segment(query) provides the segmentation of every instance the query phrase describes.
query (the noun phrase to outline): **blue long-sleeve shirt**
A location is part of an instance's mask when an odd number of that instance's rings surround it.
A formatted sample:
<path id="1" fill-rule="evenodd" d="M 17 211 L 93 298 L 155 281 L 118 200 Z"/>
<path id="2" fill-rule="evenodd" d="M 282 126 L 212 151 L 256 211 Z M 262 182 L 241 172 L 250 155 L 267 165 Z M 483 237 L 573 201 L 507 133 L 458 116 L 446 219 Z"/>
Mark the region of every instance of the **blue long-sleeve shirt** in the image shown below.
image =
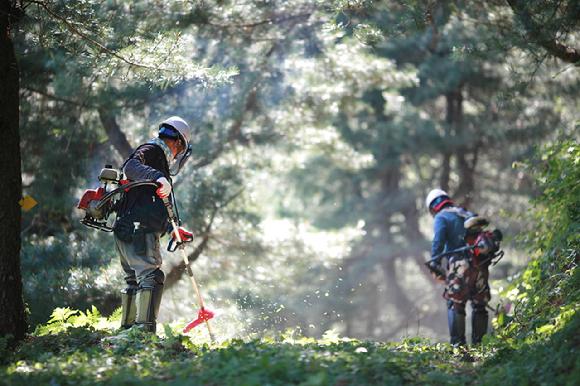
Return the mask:
<path id="1" fill-rule="evenodd" d="M 432 249 L 431 256 L 432 258 L 441 253 L 458 249 L 463 247 L 467 244 L 464 239 L 465 233 L 464 222 L 467 217 L 473 216 L 472 213 L 462 208 L 454 207 L 449 208 L 445 208 L 435 215 L 434 220 L 434 237 L 432 243 Z"/>

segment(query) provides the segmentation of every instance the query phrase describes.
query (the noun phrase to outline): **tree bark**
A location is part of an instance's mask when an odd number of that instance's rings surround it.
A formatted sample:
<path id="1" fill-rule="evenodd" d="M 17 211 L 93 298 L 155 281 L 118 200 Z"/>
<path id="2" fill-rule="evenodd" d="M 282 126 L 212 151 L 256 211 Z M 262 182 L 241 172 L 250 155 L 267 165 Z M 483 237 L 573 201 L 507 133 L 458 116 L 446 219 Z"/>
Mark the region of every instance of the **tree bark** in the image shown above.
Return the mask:
<path id="1" fill-rule="evenodd" d="M 478 154 L 480 146 L 476 143 L 474 143 L 473 148 L 468 151 L 467 148 L 459 149 L 457 153 L 458 165 L 458 171 L 460 178 L 460 184 L 456 192 L 455 196 L 463 199 L 458 204 L 469 208 L 474 200 L 475 184 L 475 180 L 476 176 L 475 172 L 475 168 L 477 164 Z M 472 159 L 470 163 L 468 157 L 472 152 Z"/>
<path id="2" fill-rule="evenodd" d="M 399 282 L 399 278 L 402 276 L 396 269 L 396 258 L 388 258 L 381 260 L 381 266 L 385 279 L 389 296 L 401 315 L 406 318 L 407 316 L 413 308 L 413 304 L 410 300 Z"/>
<path id="3" fill-rule="evenodd" d="M 446 139 L 449 145 L 444 155 L 444 162 L 443 173 L 441 177 L 441 185 L 447 187 L 442 189 L 450 193 L 456 204 L 463 205 L 469 200 L 469 196 L 473 188 L 473 178 L 470 179 L 470 184 L 465 185 L 466 179 L 469 175 L 469 169 L 466 165 L 466 161 L 465 157 L 469 144 L 461 142 L 457 145 L 454 145 L 454 139 L 461 137 L 464 131 L 463 124 L 463 97 L 461 85 L 448 92 L 446 96 L 447 110 L 446 119 L 448 135 Z M 451 169 L 450 164 L 450 156 L 454 154 L 458 167 L 458 171 L 462 179 L 454 194 L 449 192 L 449 182 Z"/>
<path id="4" fill-rule="evenodd" d="M 125 135 L 121 130 L 118 124 L 114 115 L 108 113 L 101 108 L 98 109 L 99 116 L 104 128 L 111 143 L 119 153 L 124 159 L 128 158 L 133 152 L 133 148 L 127 139 Z"/>
<path id="5" fill-rule="evenodd" d="M 449 191 L 450 158 L 452 153 L 455 157 L 459 179 L 459 184 L 452 195 L 452 197 L 457 205 L 469 207 L 473 201 L 475 189 L 475 168 L 477 164 L 479 149 L 481 148 L 481 144 L 479 140 L 474 139 L 467 142 L 464 137 L 454 148 L 447 149 L 444 155 L 444 163 L 443 172 L 441 180 L 443 190 Z M 451 91 L 446 95 L 447 103 L 447 114 L 446 121 L 448 125 L 448 130 L 453 130 L 458 138 L 465 136 L 465 132 L 463 114 L 463 102 L 464 100 L 461 87 L 457 87 Z M 452 139 L 450 135 L 449 140 Z"/>
<path id="6" fill-rule="evenodd" d="M 461 87 L 456 87 L 447 93 L 446 98 L 446 106 L 447 110 L 446 115 L 446 120 L 447 126 L 445 129 L 445 141 L 446 145 L 443 156 L 443 163 L 440 178 L 440 189 L 441 189 L 449 193 L 450 186 L 451 162 L 451 157 L 456 154 L 454 147 L 452 144 L 454 139 L 462 129 L 461 125 L 462 125 L 463 116 L 462 105 L 463 99 Z"/>
<path id="7" fill-rule="evenodd" d="M 21 161 L 19 123 L 19 69 L 9 32 L 9 27 L 12 1 L 8 0 L 0 0 L 0 59 L 0 104 L 2 108 L 0 116 L 0 133 L 2 140 L 0 144 L 0 174 L 3 179 L 0 203 L 0 337 L 13 336 L 7 343 L 13 348 L 19 340 L 23 339 L 28 329 L 23 298 L 23 290 L 20 260 L 20 245 L 21 209 L 19 202 L 22 196 Z"/>
<path id="8" fill-rule="evenodd" d="M 170 268 L 165 280 L 164 285 L 164 290 L 167 290 L 173 287 L 180 279 L 186 269 L 185 263 L 182 259 L 181 261 L 175 264 Z M 202 241 L 196 248 L 192 254 L 188 255 L 188 260 L 190 264 L 197 260 L 207 245 L 209 238 L 209 234 L 205 233 L 202 237 Z"/>

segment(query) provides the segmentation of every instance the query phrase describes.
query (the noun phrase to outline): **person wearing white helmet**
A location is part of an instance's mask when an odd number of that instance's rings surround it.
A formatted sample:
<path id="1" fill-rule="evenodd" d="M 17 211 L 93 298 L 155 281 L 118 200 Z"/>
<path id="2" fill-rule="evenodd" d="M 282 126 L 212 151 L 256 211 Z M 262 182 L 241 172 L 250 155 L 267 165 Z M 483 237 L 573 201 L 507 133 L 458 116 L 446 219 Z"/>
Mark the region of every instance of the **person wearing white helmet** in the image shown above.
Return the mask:
<path id="1" fill-rule="evenodd" d="M 434 237 L 432 241 L 431 258 L 428 266 L 432 275 L 436 280 L 445 281 L 444 297 L 447 301 L 450 343 L 454 345 L 466 345 L 465 320 L 466 316 L 465 307 L 467 301 L 471 301 L 472 309 L 472 343 L 479 343 L 486 332 L 488 319 L 486 307 L 491 297 L 488 282 L 487 268 L 483 269 L 476 269 L 471 262 L 470 251 L 465 250 L 467 243 L 465 237 L 466 233 L 465 220 L 475 215 L 462 207 L 456 207 L 446 191 L 439 189 L 433 189 L 426 197 L 426 205 L 434 219 Z M 464 249 L 455 253 L 450 253 L 447 262 L 442 259 L 433 259 L 443 253 L 455 251 L 459 249 Z"/>
<path id="2" fill-rule="evenodd" d="M 161 236 L 171 231 L 167 209 L 162 198 L 173 198 L 171 176 L 179 172 L 191 152 L 191 132 L 188 124 L 180 117 L 172 116 L 159 124 L 158 137 L 138 147 L 135 151 L 125 162 L 122 168 L 125 176 L 129 181 L 155 180 L 159 187 L 145 185 L 132 188 L 123 194 L 117 209 L 117 217 L 113 229 L 116 248 L 120 258 L 127 286 L 122 292 L 122 312 L 121 329 L 128 329 L 135 325 L 139 329 L 155 333 L 158 314 L 162 295 L 165 275 L 161 269 L 162 259 L 159 240 Z M 179 232 L 183 241 L 192 241 L 193 234 L 180 227 Z"/>

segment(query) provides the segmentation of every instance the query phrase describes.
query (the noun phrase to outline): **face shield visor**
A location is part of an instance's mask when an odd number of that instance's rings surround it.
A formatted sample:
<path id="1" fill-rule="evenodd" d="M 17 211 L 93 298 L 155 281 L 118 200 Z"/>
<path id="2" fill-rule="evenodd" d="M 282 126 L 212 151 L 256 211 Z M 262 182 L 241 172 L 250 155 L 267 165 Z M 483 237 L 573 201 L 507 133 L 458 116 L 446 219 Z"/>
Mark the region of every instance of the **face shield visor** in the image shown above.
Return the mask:
<path id="1" fill-rule="evenodd" d="M 184 152 L 183 152 L 178 155 L 177 156 L 174 161 L 170 167 L 170 175 L 173 176 L 177 175 L 185 164 L 191 155 L 192 151 L 192 148 L 190 144 L 188 144 L 187 147 Z"/>

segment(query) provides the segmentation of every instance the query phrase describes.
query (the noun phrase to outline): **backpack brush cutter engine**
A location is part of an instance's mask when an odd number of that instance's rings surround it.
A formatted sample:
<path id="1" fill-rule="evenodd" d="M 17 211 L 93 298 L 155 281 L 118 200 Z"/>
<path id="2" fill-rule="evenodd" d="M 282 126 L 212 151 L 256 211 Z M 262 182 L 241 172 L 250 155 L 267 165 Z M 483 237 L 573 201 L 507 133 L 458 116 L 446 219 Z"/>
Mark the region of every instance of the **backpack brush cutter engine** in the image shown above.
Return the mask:
<path id="1" fill-rule="evenodd" d="M 493 232 L 481 232 L 475 243 L 475 244 L 454 250 L 442 253 L 429 260 L 425 264 L 433 273 L 438 274 L 442 273 L 438 267 L 442 258 L 454 254 L 473 250 L 475 255 L 480 256 L 480 258 L 475 265 L 477 269 L 485 264 L 496 265 L 504 255 L 504 251 L 500 250 L 500 243 L 503 239 L 503 233 L 498 229 L 494 229 Z"/>
<path id="2" fill-rule="evenodd" d="M 96 189 L 89 189 L 84 192 L 78 204 L 77 208 L 85 211 L 85 217 L 79 221 L 83 224 L 92 228 L 107 232 L 113 232 L 112 226 L 107 225 L 107 220 L 110 214 L 114 212 L 116 201 L 119 197 L 115 196 L 134 187 L 146 185 L 159 186 L 156 182 L 152 180 L 137 181 L 131 182 L 127 180 L 123 180 L 122 175 L 110 165 L 106 165 L 101 171 L 97 179 L 105 185 Z M 112 190 L 107 192 L 107 186 L 110 184 L 117 187 Z"/>

